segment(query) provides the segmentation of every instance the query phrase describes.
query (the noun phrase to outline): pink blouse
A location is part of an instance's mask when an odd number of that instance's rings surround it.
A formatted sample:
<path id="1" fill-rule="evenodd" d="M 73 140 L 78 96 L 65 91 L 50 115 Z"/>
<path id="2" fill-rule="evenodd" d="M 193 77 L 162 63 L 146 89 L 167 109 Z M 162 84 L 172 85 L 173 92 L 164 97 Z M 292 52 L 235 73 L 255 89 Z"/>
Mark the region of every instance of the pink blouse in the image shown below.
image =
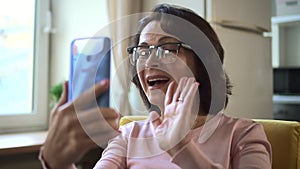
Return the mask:
<path id="1" fill-rule="evenodd" d="M 108 146 L 104 151 L 101 158 L 96 164 L 95 169 L 123 169 L 127 168 L 134 169 L 177 169 L 181 168 L 186 169 L 208 169 L 212 168 L 223 169 L 245 169 L 249 168 L 254 169 L 271 169 L 271 147 L 264 132 L 262 125 L 255 122 L 249 119 L 233 118 L 221 113 L 210 120 L 203 126 L 192 130 L 188 135 L 192 140 L 187 144 L 172 157 L 167 153 L 161 150 L 154 136 L 154 125 L 157 121 L 159 117 L 156 113 L 151 113 L 147 120 L 134 122 L 128 124 L 120 128 L 122 134 L 116 137 L 109 142 Z"/>

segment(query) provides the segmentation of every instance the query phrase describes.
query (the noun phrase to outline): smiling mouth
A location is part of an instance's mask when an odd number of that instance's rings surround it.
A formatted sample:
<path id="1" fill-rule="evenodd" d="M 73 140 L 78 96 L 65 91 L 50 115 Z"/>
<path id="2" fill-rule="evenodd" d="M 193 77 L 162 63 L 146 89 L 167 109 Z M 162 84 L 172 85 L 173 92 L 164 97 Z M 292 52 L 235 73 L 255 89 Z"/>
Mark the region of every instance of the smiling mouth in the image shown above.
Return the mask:
<path id="1" fill-rule="evenodd" d="M 168 83 L 170 80 L 169 78 L 165 77 L 162 77 L 158 78 L 152 78 L 147 80 L 148 85 L 152 87 L 158 87 Z"/>

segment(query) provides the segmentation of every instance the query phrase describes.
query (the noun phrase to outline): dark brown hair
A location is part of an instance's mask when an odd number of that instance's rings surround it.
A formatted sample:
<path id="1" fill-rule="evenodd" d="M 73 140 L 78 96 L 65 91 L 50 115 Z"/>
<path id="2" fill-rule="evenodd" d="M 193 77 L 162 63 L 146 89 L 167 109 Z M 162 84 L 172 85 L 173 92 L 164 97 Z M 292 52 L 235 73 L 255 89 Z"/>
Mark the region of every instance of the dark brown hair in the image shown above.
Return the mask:
<path id="1" fill-rule="evenodd" d="M 138 45 L 140 35 L 145 26 L 152 21 L 159 21 L 163 30 L 168 33 L 173 34 L 180 32 L 179 27 L 184 27 L 184 25 L 175 25 L 178 23 L 172 21 L 169 16 L 175 16 L 184 20 L 194 25 L 198 29 L 203 32 L 213 46 L 214 49 L 217 53 L 222 64 L 223 64 L 224 60 L 224 51 L 218 38 L 218 37 L 208 22 L 198 15 L 192 11 L 188 9 L 176 6 L 165 4 L 159 4 L 152 10 L 152 14 L 140 20 L 138 29 L 136 34 L 132 38 L 131 46 L 135 46 Z M 200 107 L 203 113 L 208 115 L 211 104 L 211 85 L 208 73 L 203 63 L 199 57 L 193 51 L 195 60 L 197 67 L 196 72 L 193 72 L 196 79 L 200 84 L 199 90 L 200 96 Z M 130 63 L 131 78 L 133 82 L 139 90 L 141 96 L 147 108 L 151 110 L 157 108 L 156 106 L 152 105 L 147 98 L 142 88 L 137 75 L 136 65 L 131 65 Z M 231 95 L 231 85 L 228 77 L 225 72 L 226 84 L 226 94 L 225 107 L 227 106 L 228 100 L 228 95 Z"/>

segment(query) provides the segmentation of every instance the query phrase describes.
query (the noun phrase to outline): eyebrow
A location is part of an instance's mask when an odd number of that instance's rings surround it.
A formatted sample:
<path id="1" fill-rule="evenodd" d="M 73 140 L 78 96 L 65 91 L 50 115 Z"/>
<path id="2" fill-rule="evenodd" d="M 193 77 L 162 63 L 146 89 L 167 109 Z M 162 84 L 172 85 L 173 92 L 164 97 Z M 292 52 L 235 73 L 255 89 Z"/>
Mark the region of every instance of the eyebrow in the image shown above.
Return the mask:
<path id="1" fill-rule="evenodd" d="M 164 36 L 160 38 L 159 37 L 158 44 L 162 44 L 160 43 L 167 39 L 171 39 L 175 40 L 179 42 L 176 38 L 169 36 Z M 138 45 L 150 45 L 146 42 L 143 42 Z"/>

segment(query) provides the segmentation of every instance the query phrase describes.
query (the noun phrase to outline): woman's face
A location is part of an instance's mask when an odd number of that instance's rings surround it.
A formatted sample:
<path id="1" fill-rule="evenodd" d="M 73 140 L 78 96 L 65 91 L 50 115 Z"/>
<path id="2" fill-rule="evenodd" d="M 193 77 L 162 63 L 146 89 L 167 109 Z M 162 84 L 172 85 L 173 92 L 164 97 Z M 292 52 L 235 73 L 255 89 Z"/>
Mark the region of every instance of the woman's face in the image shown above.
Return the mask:
<path id="1" fill-rule="evenodd" d="M 181 47 L 178 52 L 176 61 L 168 64 L 162 63 L 157 59 L 156 54 L 156 49 L 152 49 L 150 57 L 146 61 L 142 63 L 137 60 L 137 67 L 138 77 L 144 92 L 151 104 L 157 105 L 163 112 L 164 108 L 164 100 L 167 89 L 169 84 L 173 81 L 178 82 L 181 77 L 194 77 L 193 72 L 196 72 L 195 56 L 191 50 Z M 149 46 L 154 45 L 154 46 L 165 43 L 172 42 L 180 42 L 171 35 L 165 32 L 161 29 L 160 22 L 156 21 L 152 21 L 145 27 L 141 33 L 139 41 L 139 45 L 145 45 Z"/>

